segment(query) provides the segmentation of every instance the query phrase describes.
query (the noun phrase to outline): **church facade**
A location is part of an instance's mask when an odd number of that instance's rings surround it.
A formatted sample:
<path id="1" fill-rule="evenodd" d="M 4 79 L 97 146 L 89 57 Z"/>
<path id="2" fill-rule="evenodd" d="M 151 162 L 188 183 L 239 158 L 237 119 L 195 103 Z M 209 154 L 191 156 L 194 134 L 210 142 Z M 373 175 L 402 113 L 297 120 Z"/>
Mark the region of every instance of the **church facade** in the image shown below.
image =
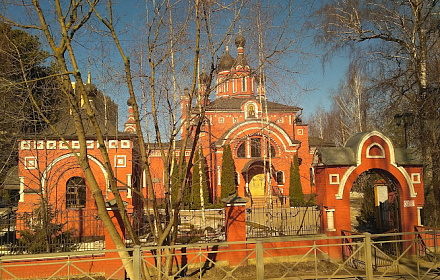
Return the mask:
<path id="1" fill-rule="evenodd" d="M 289 170 L 295 154 L 301 163 L 299 167 L 303 191 L 306 196 L 315 192 L 314 187 L 310 181 L 310 169 L 314 151 L 309 147 L 308 134 L 308 126 L 302 123 L 299 117 L 303 109 L 297 107 L 267 101 L 264 77 L 256 77 L 245 57 L 245 39 L 240 32 L 235 41 L 238 56 L 232 57 L 227 49 L 219 60 L 214 84 L 215 98 L 207 104 L 204 126 L 200 135 L 200 142 L 207 166 L 206 170 L 210 192 L 210 200 L 214 203 L 220 202 L 223 147 L 230 144 L 236 170 L 236 183 L 239 196 L 249 198 L 250 203 L 261 204 L 268 201 L 283 204 L 288 204 L 290 174 Z M 96 209 L 92 194 L 74 155 L 60 138 L 51 132 L 19 141 L 19 166 L 18 170 L 20 199 L 18 205 L 18 213 L 28 212 L 36 208 L 41 200 L 45 199 L 57 209 L 71 211 Z M 115 116 L 106 116 L 106 120 L 101 120 L 113 169 L 119 183 L 118 187 L 129 208 L 136 208 L 136 202 L 133 198 L 132 187 L 147 190 L 139 165 L 134 132 L 133 107 L 128 102 L 129 116 L 123 132 L 118 132 L 115 123 Z M 112 195 L 108 188 L 108 180 L 92 125 L 86 124 L 87 149 L 90 163 L 102 190 L 110 204 Z M 150 168 L 157 198 L 162 200 L 165 196 L 163 189 L 163 163 L 159 152 L 154 150 L 149 153 Z M 72 119 L 66 116 L 56 126 L 72 149 L 79 149 L 79 143 L 76 136 Z M 89 99 L 99 110 L 104 97 L 89 81 L 86 87 L 89 93 Z M 208 80 L 204 73 L 200 77 L 199 94 L 205 94 Z M 193 105 L 182 95 L 181 111 L 184 117 L 187 107 Z M 189 156 L 190 150 L 186 150 L 185 156 Z"/>
<path id="2" fill-rule="evenodd" d="M 295 155 L 298 155 L 300 164 L 299 168 L 303 192 L 307 197 L 315 191 L 310 181 L 310 170 L 314 150 L 309 147 L 308 134 L 308 126 L 302 123 L 299 116 L 302 112 L 301 108 L 268 101 L 266 95 L 264 77 L 257 77 L 247 62 L 244 51 L 246 41 L 240 32 L 235 41 L 237 49 L 237 54 L 235 58 L 231 56 L 227 48 L 218 63 L 215 80 L 212 85 L 207 85 L 209 78 L 205 73 L 201 74 L 199 80 L 199 91 L 201 95 L 207 94 L 208 88 L 214 91 L 216 97 L 206 105 L 205 118 L 199 139 L 205 158 L 207 175 L 211 198 L 213 203 L 220 203 L 222 163 L 223 148 L 227 145 L 231 147 L 236 173 L 235 179 L 239 196 L 248 198 L 253 203 L 261 205 L 268 202 L 282 204 L 288 204 L 290 173 L 290 166 Z M 151 159 L 151 168 L 155 182 L 161 182 L 161 168 L 154 168 L 161 165 L 160 155 L 153 153 Z M 181 115 L 185 117 L 188 106 L 194 106 L 183 94 L 181 100 Z M 165 197 L 158 184 L 158 197 Z M 187 150 L 185 155 L 189 156 L 190 150 Z"/>

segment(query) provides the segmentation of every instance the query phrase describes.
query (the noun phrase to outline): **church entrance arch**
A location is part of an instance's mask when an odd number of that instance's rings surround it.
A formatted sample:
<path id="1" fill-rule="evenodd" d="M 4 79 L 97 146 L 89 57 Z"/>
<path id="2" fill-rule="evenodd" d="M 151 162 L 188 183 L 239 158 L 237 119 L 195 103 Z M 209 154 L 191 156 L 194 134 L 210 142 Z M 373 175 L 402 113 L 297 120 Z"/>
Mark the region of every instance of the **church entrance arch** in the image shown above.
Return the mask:
<path id="1" fill-rule="evenodd" d="M 399 197 L 399 190 L 400 186 L 398 182 L 392 175 L 385 171 L 380 169 L 371 169 L 360 174 L 353 184 L 350 191 L 351 231 L 358 232 L 383 233 L 388 232 L 397 232 L 401 231 L 401 225 Z"/>
<path id="2" fill-rule="evenodd" d="M 274 169 L 272 165 L 271 169 L 268 162 L 261 159 L 252 159 L 247 162 L 242 169 L 242 174 L 245 179 L 246 185 L 246 191 L 247 195 L 253 199 L 260 197 L 264 197 L 268 192 L 269 187 L 269 183 L 266 183 L 270 175 L 271 180 L 274 173 Z"/>
<path id="3" fill-rule="evenodd" d="M 366 175 L 375 174 L 371 179 L 369 198 L 379 196 L 378 216 L 376 218 L 381 231 L 390 228 L 406 232 L 414 231 L 414 225 L 421 225 L 421 212 L 424 204 L 423 183 L 423 162 L 417 150 L 396 148 L 388 137 L 377 131 L 369 131 L 356 134 L 347 140 L 344 147 L 329 147 L 317 148 L 315 152 L 312 167 L 317 193 L 316 201 L 323 206 L 325 210 L 323 223 L 326 231 L 329 235 L 340 235 L 342 230 L 351 230 L 350 195 L 353 189 Z"/>
<path id="4" fill-rule="evenodd" d="M 263 174 L 257 174 L 253 176 L 249 183 L 249 190 L 252 196 L 253 197 L 260 196 L 264 196 L 265 192 L 265 175 Z"/>

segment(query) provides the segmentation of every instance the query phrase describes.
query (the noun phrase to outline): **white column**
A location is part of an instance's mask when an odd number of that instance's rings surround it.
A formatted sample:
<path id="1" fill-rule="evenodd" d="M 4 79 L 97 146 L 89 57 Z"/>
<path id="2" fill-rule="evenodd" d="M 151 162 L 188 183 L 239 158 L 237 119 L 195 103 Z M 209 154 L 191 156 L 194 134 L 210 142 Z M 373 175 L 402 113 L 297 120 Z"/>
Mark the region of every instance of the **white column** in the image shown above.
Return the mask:
<path id="1" fill-rule="evenodd" d="M 127 198 L 132 198 L 132 174 L 127 174 L 127 187 L 128 185 L 127 194 Z"/>
<path id="2" fill-rule="evenodd" d="M 221 183 L 221 166 L 217 166 L 217 174 L 218 184 L 220 187 Z"/>
<path id="3" fill-rule="evenodd" d="M 326 209 L 327 217 L 327 231 L 336 231 L 335 227 L 334 226 L 334 213 L 335 209 Z"/>
<path id="4" fill-rule="evenodd" d="M 19 202 L 24 202 L 24 177 L 19 177 L 19 181 L 20 193 L 19 193 L 20 195 Z"/>
<path id="5" fill-rule="evenodd" d="M 417 207 L 417 214 L 418 222 L 417 222 L 419 226 L 422 226 L 422 221 L 421 212 L 423 208 L 424 207 Z"/>

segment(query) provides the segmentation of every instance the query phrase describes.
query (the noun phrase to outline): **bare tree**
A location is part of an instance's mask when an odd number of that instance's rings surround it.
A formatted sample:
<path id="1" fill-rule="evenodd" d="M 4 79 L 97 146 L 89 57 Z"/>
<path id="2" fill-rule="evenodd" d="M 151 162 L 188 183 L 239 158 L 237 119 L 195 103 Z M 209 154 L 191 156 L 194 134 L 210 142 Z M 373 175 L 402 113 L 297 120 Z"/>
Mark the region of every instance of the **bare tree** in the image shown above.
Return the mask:
<path id="1" fill-rule="evenodd" d="M 375 63 L 375 69 L 380 70 L 371 76 L 383 78 L 375 82 L 382 87 L 387 87 L 382 92 L 387 94 L 387 110 L 397 113 L 409 112 L 413 114 L 415 120 L 414 124 L 417 130 L 417 146 L 421 150 L 426 164 L 425 169 L 425 185 L 434 190 L 435 201 L 439 201 L 440 195 L 440 180 L 437 175 L 440 167 L 438 163 L 437 152 L 439 148 L 437 124 L 431 125 L 431 116 L 437 116 L 439 105 L 437 98 L 438 78 L 428 72 L 436 62 L 434 58 L 438 56 L 438 13 L 439 1 L 417 0 L 393 1 L 377 0 L 373 1 L 341 0 L 335 0 L 324 5 L 318 13 L 319 19 L 317 41 L 329 47 L 330 54 L 345 47 L 356 45 L 361 46 L 367 51 L 371 58 L 370 63 Z M 440 218 L 440 206 L 436 205 L 436 215 Z"/>
<path id="2" fill-rule="evenodd" d="M 134 243 L 139 245 L 139 239 L 130 223 L 118 190 L 103 136 L 96 117 L 97 112 L 89 101 L 78 58 L 81 50 L 76 43 L 83 36 L 91 36 L 95 38 L 107 37 L 111 39 L 119 54 L 123 72 L 122 77 L 129 94 L 129 105 L 133 106 L 141 167 L 144 172 L 148 190 L 147 197 L 143 197 L 145 212 L 153 214 L 154 218 L 148 221 L 157 246 L 176 244 L 179 212 L 181 207 L 183 195 L 187 188 L 193 159 L 205 121 L 205 110 L 211 94 L 216 86 L 211 86 L 215 72 L 216 62 L 233 32 L 238 21 L 246 10 L 248 2 L 241 0 L 233 1 L 225 5 L 207 1 L 184 2 L 180 1 L 145 1 L 145 39 L 142 48 L 139 72 L 134 71 L 130 48 L 125 46 L 116 22 L 118 11 L 110 0 L 100 5 L 97 0 L 82 0 L 63 3 L 57 0 L 49 7 L 41 7 L 39 0 L 33 0 L 30 7 L 37 21 L 29 23 L 13 21 L 0 14 L 2 20 L 21 28 L 32 29 L 42 33 L 48 44 L 48 49 L 54 60 L 60 77 L 61 91 L 75 121 L 75 129 L 80 145 L 79 153 L 65 142 L 83 171 L 96 201 L 99 214 L 113 241 L 118 249 L 125 248 L 124 241 L 118 233 L 105 208 L 105 201 L 89 162 L 87 155 L 84 121 L 90 121 L 94 127 L 105 169 L 109 177 L 110 188 L 114 195 L 125 226 Z M 164 168 L 165 210 L 165 221 L 161 221 L 151 171 L 148 163 L 149 155 L 152 150 L 159 151 Z M 292 11 L 290 1 L 286 13 L 287 19 L 278 30 L 275 42 L 260 59 L 261 64 L 267 63 L 268 59 L 286 51 L 296 40 L 288 40 L 286 44 L 282 44 Z M 171 271 L 173 259 L 169 253 L 173 250 L 166 247 L 164 267 L 161 260 L 157 262 L 160 277 L 168 276 Z M 65 140 L 63 136 L 41 110 L 32 93 L 28 91 L 28 96 L 40 114 L 60 139 Z M 171 175 L 176 167 L 178 171 L 178 189 L 175 201 L 171 203 Z M 178 98 L 185 83 L 190 87 L 182 95 L 189 103 L 184 116 L 180 115 Z M 133 266 L 126 251 L 120 249 L 119 253 L 129 277 L 133 277 Z M 191 149 L 189 159 L 185 161 L 185 150 L 189 145 Z M 142 90 L 141 94 L 137 95 L 136 88 L 138 81 Z M 175 153 L 179 152 L 178 162 L 183 164 L 175 164 Z M 85 111 L 79 108 L 83 99 Z M 183 135 L 178 146 L 176 142 L 180 135 Z M 72 89 L 72 81 L 76 82 L 76 89 Z M 148 271 L 144 270 L 144 276 L 149 277 Z M 85 27 L 89 27 L 93 31 L 89 33 Z"/>
<path id="3" fill-rule="evenodd" d="M 337 92 L 333 93 L 333 99 L 340 114 L 341 115 L 342 135 L 352 135 L 359 132 L 365 131 L 367 128 L 367 112 L 369 105 L 368 92 L 366 86 L 366 80 L 367 78 L 360 66 L 354 62 L 352 62 L 349 67 L 346 74 L 346 80 L 341 82 Z"/>

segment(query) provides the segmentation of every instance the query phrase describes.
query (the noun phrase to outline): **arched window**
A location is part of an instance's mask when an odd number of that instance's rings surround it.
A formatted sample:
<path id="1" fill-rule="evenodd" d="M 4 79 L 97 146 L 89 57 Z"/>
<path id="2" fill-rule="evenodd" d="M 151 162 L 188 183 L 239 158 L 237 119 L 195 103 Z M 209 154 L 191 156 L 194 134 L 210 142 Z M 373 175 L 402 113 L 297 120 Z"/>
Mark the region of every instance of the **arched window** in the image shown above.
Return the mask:
<path id="1" fill-rule="evenodd" d="M 276 152 L 274 147 L 271 143 L 270 146 L 270 151 L 269 149 L 268 150 L 269 142 L 266 142 L 267 156 L 267 157 L 271 156 L 269 157 L 276 157 Z M 270 152 L 269 154 L 269 150 Z"/>
<path id="2" fill-rule="evenodd" d="M 241 143 L 237 150 L 237 157 L 242 158 L 246 157 L 246 142 L 242 142 L 244 143 Z"/>
<path id="3" fill-rule="evenodd" d="M 86 190 L 85 179 L 81 177 L 72 177 L 67 181 L 66 186 L 66 208 L 84 208 L 86 204 Z"/>
<path id="4" fill-rule="evenodd" d="M 246 81 L 247 83 L 247 79 L 246 77 L 242 77 L 241 82 L 242 88 L 242 92 L 247 92 L 247 85 Z"/>
<path id="5" fill-rule="evenodd" d="M 250 157 L 260 157 L 264 156 L 264 151 L 266 151 L 266 157 L 276 157 L 277 155 L 275 147 L 268 141 L 265 146 L 263 141 L 261 137 L 254 137 L 249 140 L 250 142 L 250 149 L 248 152 L 247 142 L 245 141 L 240 144 L 237 149 L 237 157 L 242 158 L 247 157 L 248 154 L 250 154 Z M 270 148 L 269 150 L 269 146 L 270 144 Z"/>
<path id="6" fill-rule="evenodd" d="M 251 157 L 261 157 L 261 139 L 259 138 L 251 138 Z"/>
<path id="7" fill-rule="evenodd" d="M 284 185 L 284 172 L 282 171 L 277 171 L 276 175 L 276 179 L 277 185 Z"/>

